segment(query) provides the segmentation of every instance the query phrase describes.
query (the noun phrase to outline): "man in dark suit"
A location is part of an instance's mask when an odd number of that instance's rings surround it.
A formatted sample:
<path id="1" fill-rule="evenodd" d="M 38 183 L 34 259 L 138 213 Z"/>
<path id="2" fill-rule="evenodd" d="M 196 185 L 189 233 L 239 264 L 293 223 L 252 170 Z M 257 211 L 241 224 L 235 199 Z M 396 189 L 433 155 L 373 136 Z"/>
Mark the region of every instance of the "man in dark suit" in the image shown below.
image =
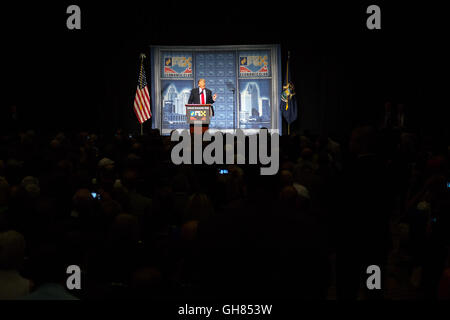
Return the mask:
<path id="1" fill-rule="evenodd" d="M 206 83 L 205 79 L 199 79 L 198 82 L 198 87 L 191 90 L 191 93 L 188 102 L 188 104 L 213 104 L 216 100 L 217 96 L 216 94 L 212 95 L 212 91 L 206 88 Z M 214 116 L 214 110 L 213 106 L 211 106 L 212 116 Z"/>

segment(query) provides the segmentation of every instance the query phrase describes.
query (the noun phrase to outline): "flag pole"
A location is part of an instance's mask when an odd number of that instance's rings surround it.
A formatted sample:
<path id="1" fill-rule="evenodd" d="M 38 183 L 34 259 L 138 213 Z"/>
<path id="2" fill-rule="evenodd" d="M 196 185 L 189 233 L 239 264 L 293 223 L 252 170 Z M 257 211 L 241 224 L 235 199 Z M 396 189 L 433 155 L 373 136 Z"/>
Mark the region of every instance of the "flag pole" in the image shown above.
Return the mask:
<path id="1" fill-rule="evenodd" d="M 145 57 L 146 59 L 146 55 L 143 53 L 140 54 L 141 64 L 141 69 L 143 66 L 143 61 Z M 143 136 L 143 123 L 141 123 L 140 126 L 140 135 Z"/>
<path id="2" fill-rule="evenodd" d="M 289 65 L 290 55 L 290 51 L 288 51 L 288 58 L 286 74 L 286 85 L 289 85 L 289 76 L 288 78 L 289 70 Z M 288 135 L 290 135 L 290 124 L 288 121 Z M 290 98 L 287 98 L 287 102 L 289 99 Z"/>

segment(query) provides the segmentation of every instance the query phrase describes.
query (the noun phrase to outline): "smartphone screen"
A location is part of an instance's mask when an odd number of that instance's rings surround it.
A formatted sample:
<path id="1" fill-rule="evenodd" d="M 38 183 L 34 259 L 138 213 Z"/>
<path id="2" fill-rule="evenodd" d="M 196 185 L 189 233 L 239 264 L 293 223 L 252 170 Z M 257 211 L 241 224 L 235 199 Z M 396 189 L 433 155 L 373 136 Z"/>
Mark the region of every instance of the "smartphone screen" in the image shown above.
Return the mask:
<path id="1" fill-rule="evenodd" d="M 92 195 L 93 199 L 100 200 L 101 198 L 100 194 L 99 194 L 95 192 L 91 192 L 91 197 Z"/>

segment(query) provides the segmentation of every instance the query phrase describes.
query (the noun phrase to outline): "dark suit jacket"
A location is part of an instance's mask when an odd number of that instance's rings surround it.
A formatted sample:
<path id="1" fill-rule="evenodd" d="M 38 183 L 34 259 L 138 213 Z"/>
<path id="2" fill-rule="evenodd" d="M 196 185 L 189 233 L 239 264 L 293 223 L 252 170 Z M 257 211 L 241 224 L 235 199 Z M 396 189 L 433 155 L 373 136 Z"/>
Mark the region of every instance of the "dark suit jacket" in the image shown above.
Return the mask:
<path id="1" fill-rule="evenodd" d="M 200 99 L 199 88 L 197 87 L 193 89 L 192 88 L 191 93 L 188 102 L 188 104 L 199 104 L 201 103 Z M 212 97 L 212 91 L 206 88 L 203 90 L 205 90 L 206 96 L 205 95 L 206 104 L 213 104 L 214 102 L 213 98 Z M 212 116 L 214 116 L 214 110 L 213 106 L 211 106 Z"/>

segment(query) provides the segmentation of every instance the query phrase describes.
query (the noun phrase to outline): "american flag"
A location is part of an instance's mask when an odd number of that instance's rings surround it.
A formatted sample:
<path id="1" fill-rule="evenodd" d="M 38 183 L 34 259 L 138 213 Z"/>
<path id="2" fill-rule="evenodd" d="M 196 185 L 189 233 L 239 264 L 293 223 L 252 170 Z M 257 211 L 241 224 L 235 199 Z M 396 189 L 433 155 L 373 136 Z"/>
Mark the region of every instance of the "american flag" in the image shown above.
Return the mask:
<path id="1" fill-rule="evenodd" d="M 150 98 L 146 78 L 144 69 L 143 64 L 143 60 L 142 58 L 140 69 L 138 82 L 137 89 L 134 102 L 134 110 L 139 122 L 142 124 L 143 123 L 152 117 L 150 105 Z"/>

